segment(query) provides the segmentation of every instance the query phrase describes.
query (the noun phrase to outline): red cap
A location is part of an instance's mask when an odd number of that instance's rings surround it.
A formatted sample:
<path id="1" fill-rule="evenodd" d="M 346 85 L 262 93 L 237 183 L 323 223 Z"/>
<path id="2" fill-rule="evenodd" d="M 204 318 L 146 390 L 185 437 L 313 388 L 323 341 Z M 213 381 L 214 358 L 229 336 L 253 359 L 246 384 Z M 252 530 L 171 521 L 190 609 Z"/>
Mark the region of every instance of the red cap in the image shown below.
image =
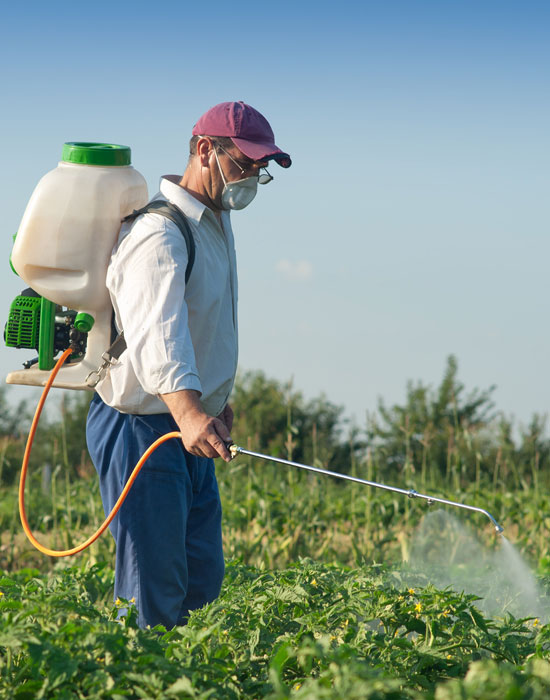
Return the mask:
<path id="1" fill-rule="evenodd" d="M 273 159 L 284 168 L 290 167 L 292 161 L 289 155 L 277 147 L 274 142 L 274 134 L 266 118 L 256 110 L 242 101 L 220 103 L 209 110 L 197 121 L 191 134 L 211 136 L 230 137 L 243 154 L 255 161 Z"/>

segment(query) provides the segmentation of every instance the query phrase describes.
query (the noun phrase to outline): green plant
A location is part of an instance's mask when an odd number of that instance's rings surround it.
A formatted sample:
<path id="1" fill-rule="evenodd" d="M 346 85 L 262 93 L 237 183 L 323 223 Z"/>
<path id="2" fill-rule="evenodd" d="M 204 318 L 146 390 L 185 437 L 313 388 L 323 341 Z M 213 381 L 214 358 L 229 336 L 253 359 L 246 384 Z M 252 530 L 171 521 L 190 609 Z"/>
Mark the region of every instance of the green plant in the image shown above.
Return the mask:
<path id="1" fill-rule="evenodd" d="M 138 630 L 131 602 L 119 601 L 113 606 L 108 600 L 113 572 L 100 565 L 57 569 L 46 576 L 29 569 L 0 579 L 0 697 L 21 700 L 29 698 L 251 698 L 352 698 L 439 699 L 504 697 L 510 683 L 539 699 L 550 687 L 550 628 L 529 620 L 488 619 L 479 612 L 472 596 L 437 590 L 418 579 L 413 589 L 404 580 L 402 570 L 379 567 L 352 569 L 304 561 L 278 572 L 263 572 L 231 562 L 220 599 L 191 615 L 188 626 L 171 629 Z"/>

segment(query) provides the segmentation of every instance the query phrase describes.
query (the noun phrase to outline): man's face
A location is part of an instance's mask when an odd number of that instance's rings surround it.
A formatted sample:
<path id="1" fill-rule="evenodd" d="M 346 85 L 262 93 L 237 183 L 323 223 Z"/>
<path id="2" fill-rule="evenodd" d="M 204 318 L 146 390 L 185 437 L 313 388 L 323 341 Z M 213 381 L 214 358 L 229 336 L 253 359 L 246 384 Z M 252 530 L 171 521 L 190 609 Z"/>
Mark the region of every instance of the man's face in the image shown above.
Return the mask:
<path id="1" fill-rule="evenodd" d="M 267 161 L 253 161 L 245 155 L 233 144 L 229 147 L 220 145 L 213 139 L 211 139 L 212 147 L 209 160 L 212 186 L 212 200 L 218 208 L 222 208 L 221 203 L 222 194 L 226 183 L 238 181 L 250 177 L 258 177 L 261 169 L 267 167 Z"/>

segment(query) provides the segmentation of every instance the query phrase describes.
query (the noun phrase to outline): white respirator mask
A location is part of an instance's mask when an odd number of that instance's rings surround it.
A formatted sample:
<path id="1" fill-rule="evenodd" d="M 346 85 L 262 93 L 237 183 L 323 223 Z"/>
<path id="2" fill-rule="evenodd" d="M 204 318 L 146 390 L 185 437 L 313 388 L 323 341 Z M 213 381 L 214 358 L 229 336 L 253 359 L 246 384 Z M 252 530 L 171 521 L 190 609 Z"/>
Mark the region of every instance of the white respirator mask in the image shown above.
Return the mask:
<path id="1" fill-rule="evenodd" d="M 258 176 L 252 176 L 234 182 L 226 183 L 222 192 L 222 207 L 227 210 L 239 210 L 243 209 L 250 204 L 257 194 Z"/>
<path id="2" fill-rule="evenodd" d="M 227 182 L 220 164 L 216 150 L 214 148 L 214 153 L 224 185 L 221 201 L 223 210 L 239 210 L 243 209 L 250 204 L 257 194 L 258 176 L 252 176 L 231 182 Z"/>

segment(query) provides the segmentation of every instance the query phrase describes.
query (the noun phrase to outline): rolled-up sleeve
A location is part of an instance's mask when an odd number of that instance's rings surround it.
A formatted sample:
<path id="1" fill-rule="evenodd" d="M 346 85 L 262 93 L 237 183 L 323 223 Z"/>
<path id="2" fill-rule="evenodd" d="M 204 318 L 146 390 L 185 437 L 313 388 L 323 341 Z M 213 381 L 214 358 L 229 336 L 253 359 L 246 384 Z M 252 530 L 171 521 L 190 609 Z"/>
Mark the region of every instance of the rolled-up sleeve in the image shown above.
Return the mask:
<path id="1" fill-rule="evenodd" d="M 138 381 L 146 392 L 153 395 L 165 394 L 184 389 L 192 389 L 203 393 L 188 324 L 188 312 L 185 300 L 185 273 L 188 257 L 185 241 L 180 232 L 166 225 L 166 218 L 155 214 L 147 214 L 134 224 L 130 233 L 121 240 L 109 267 L 107 283 L 113 302 L 118 326 L 124 329 L 128 353 Z"/>

